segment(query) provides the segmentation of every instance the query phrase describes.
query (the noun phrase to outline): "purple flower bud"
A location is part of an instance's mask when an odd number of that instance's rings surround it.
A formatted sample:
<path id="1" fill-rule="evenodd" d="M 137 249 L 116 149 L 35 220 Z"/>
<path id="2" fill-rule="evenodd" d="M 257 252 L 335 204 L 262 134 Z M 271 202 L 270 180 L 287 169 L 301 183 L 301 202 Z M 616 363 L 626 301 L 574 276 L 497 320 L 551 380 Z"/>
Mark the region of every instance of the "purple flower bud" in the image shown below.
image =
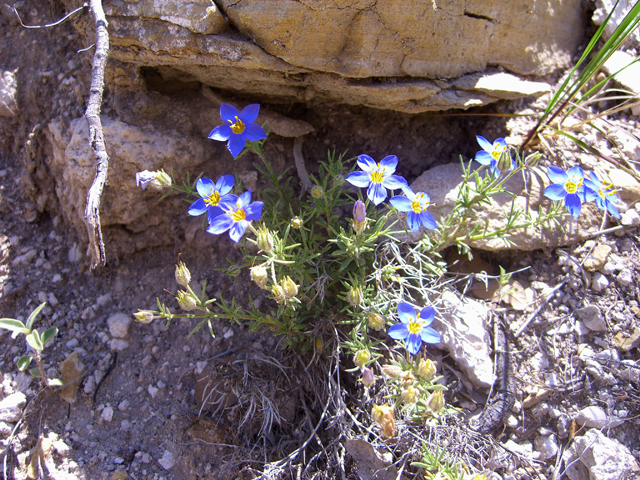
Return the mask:
<path id="1" fill-rule="evenodd" d="M 375 381 L 375 376 L 373 372 L 370 368 L 364 368 L 362 371 L 362 381 L 364 385 L 368 386 L 372 385 Z"/>
<path id="2" fill-rule="evenodd" d="M 354 220 L 358 223 L 364 223 L 366 219 L 366 210 L 365 205 L 362 201 L 358 199 L 355 203 L 353 209 L 353 216 Z"/>

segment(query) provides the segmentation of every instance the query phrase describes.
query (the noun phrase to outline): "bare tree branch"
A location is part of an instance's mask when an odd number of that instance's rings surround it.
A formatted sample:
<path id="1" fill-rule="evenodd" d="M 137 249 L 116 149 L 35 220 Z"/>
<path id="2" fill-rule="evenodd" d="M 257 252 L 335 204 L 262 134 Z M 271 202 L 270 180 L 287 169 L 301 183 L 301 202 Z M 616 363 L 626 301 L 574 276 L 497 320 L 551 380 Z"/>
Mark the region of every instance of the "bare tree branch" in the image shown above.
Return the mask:
<path id="1" fill-rule="evenodd" d="M 100 204 L 102 192 L 106 181 L 109 162 L 109 157 L 106 151 L 100 114 L 104 88 L 104 72 L 109 50 L 109 38 L 107 28 L 108 24 L 103 9 L 101 0 L 90 0 L 90 8 L 95 19 L 96 37 L 95 51 L 92 66 L 90 93 L 87 109 L 84 115 L 88 123 L 90 144 L 97 160 L 97 168 L 96 175 L 87 195 L 87 202 L 85 210 L 85 218 L 91 254 L 91 270 L 100 264 L 104 265 L 106 261 L 105 251 L 100 222 Z"/>

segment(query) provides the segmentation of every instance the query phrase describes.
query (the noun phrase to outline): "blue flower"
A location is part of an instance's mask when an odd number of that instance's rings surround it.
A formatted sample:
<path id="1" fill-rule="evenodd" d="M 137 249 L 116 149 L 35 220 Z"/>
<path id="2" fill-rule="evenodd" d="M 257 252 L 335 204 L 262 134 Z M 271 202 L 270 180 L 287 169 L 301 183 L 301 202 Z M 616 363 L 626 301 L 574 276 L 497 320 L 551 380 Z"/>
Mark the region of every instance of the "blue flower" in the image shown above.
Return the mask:
<path id="1" fill-rule="evenodd" d="M 263 139 L 268 136 L 262 127 L 254 123 L 258 116 L 260 104 L 252 104 L 245 107 L 240 114 L 235 106 L 226 104 L 222 104 L 220 108 L 220 115 L 225 124 L 213 129 L 208 138 L 219 141 L 227 141 L 227 147 L 235 159 L 243 149 L 247 141 L 255 141 Z"/>
<path id="2" fill-rule="evenodd" d="M 582 200 L 585 196 L 585 188 L 583 184 L 584 176 L 584 172 L 580 167 L 574 166 L 566 172 L 562 169 L 551 165 L 547 170 L 548 177 L 553 184 L 545 188 L 544 195 L 554 201 L 564 200 L 565 206 L 571 215 L 578 219 L 581 209 Z"/>
<path id="3" fill-rule="evenodd" d="M 429 325 L 433 322 L 435 315 L 435 310 L 431 307 L 424 307 L 418 314 L 410 304 L 402 302 L 397 306 L 397 312 L 401 322 L 394 325 L 389 329 L 389 335 L 396 340 L 404 340 L 407 351 L 413 355 L 417 354 L 421 347 L 422 343 L 436 344 L 441 342 L 441 336 L 433 329 Z"/>
<path id="4" fill-rule="evenodd" d="M 386 157 L 377 164 L 370 156 L 363 154 L 358 157 L 357 163 L 363 171 L 361 172 L 353 172 L 346 177 L 346 180 L 353 185 L 359 187 L 368 187 L 367 196 L 376 206 L 386 199 L 387 193 L 386 189 L 394 190 L 403 188 L 408 186 L 407 182 L 403 177 L 394 175 L 398 162 L 397 156 L 391 155 Z"/>
<path id="5" fill-rule="evenodd" d="M 144 190 L 150 183 L 156 179 L 157 173 L 146 170 L 136 173 L 136 186 L 140 186 Z"/>
<path id="6" fill-rule="evenodd" d="M 492 144 L 484 137 L 477 135 L 476 137 L 477 141 L 483 150 L 476 153 L 475 160 L 483 165 L 490 165 L 490 172 L 494 175 L 500 175 L 500 171 L 498 167 L 498 163 L 503 153 L 507 152 L 508 147 L 504 138 L 498 138 Z M 512 159 L 511 168 L 514 168 L 515 163 Z"/>
<path id="7" fill-rule="evenodd" d="M 229 235 L 234 242 L 238 242 L 245 232 L 251 221 L 256 221 L 261 218 L 263 202 L 255 202 L 251 203 L 251 192 L 250 190 L 238 196 L 229 193 L 219 205 L 223 209 L 223 213 L 214 218 L 207 230 L 210 234 L 220 234 L 230 230 Z"/>
<path id="8" fill-rule="evenodd" d="M 189 215 L 198 216 L 207 213 L 208 222 L 211 223 L 215 217 L 216 217 L 224 212 L 218 204 L 225 200 L 226 196 L 233 186 L 235 178 L 231 175 L 224 175 L 214 184 L 212 180 L 205 178 L 198 179 L 196 183 L 196 189 L 198 193 L 202 198 L 195 201 L 190 207 L 188 211 Z"/>
<path id="9" fill-rule="evenodd" d="M 437 228 L 436 222 L 431 214 L 427 210 L 430 204 L 430 199 L 429 195 L 423 192 L 413 193 L 408 187 L 404 189 L 405 196 L 395 196 L 390 199 L 390 203 L 398 210 L 404 212 L 408 212 L 407 217 L 407 222 L 411 231 L 419 231 L 421 224 L 426 228 L 432 230 Z"/>
<path id="10" fill-rule="evenodd" d="M 611 201 L 617 200 L 616 191 L 611 183 L 607 181 L 601 182 L 594 172 L 591 172 L 590 179 L 584 178 L 585 194 L 584 198 L 586 202 L 595 200 L 596 205 L 603 210 L 607 210 L 616 218 L 620 219 L 621 217 L 618 211 Z"/>

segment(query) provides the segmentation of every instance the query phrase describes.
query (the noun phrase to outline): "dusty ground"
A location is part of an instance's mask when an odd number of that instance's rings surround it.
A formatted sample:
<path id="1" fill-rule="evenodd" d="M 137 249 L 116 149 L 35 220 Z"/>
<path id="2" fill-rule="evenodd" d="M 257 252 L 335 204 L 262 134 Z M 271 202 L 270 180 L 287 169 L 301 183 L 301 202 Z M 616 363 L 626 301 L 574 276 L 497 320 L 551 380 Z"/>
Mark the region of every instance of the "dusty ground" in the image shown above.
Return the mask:
<path id="1" fill-rule="evenodd" d="M 218 238 L 200 232 L 191 244 L 177 236 L 173 245 L 115 258 L 104 268 L 92 273 L 75 237 L 51 205 L 40 215 L 32 202 L 29 158 L 38 159 L 40 126 L 59 114 L 74 118 L 83 114 L 91 51 L 85 52 L 70 22 L 53 29 L 25 30 L 3 8 L 0 26 L 6 32 L 0 40 L 2 69 L 21 68 L 20 116 L 2 122 L 0 183 L 0 316 L 24 319 L 42 301 L 49 302 L 38 324 L 55 326 L 61 331 L 44 356 L 49 374 L 58 375 L 60 362 L 71 352 L 78 352 L 87 370 L 74 403 L 63 401 L 55 391 L 46 391 L 15 368 L 15 360 L 25 352 L 25 341 L 1 332 L 0 371 L 3 375 L 1 397 L 21 390 L 29 399 L 3 468 L 6 478 L 26 478 L 26 465 L 40 436 L 54 440 L 47 467 L 52 478 L 108 479 L 118 469 L 135 479 L 249 478 L 265 464 L 293 451 L 309 437 L 322 409 L 313 384 L 314 373 L 302 373 L 310 361 L 319 370 L 327 359 L 295 356 L 278 348 L 279 340 L 266 333 L 250 333 L 247 325 L 214 324 L 215 340 L 204 329 L 187 339 L 193 323 L 176 320 L 165 333 L 162 325 L 131 324 L 125 339 L 129 346 L 115 354 L 107 319 L 118 313 L 129 315 L 139 308 L 154 308 L 156 296 L 175 309 L 174 265 L 179 252 L 197 281 L 207 280 L 207 294 L 246 301 L 248 292 L 267 309 L 271 301 L 249 283 L 246 271 L 234 282 L 224 272 L 227 257 L 238 262 L 240 253 L 225 236 Z M 621 365 L 621 360 L 639 361 L 637 347 L 625 352 L 614 336 L 633 332 L 639 326 L 638 267 L 638 229 L 628 228 L 596 239 L 618 255 L 620 267 L 609 276 L 611 283 L 602 293 L 595 292 L 557 251 L 484 255 L 486 261 L 515 269 L 530 265 L 531 269 L 517 278 L 525 286 L 537 281 L 553 287 L 567 278 L 567 283 L 520 337 L 509 334 L 518 385 L 518 404 L 499 440 L 520 443 L 533 442 L 543 432 L 555 433 L 561 446 L 570 444 L 571 418 L 585 406 L 598 405 L 624 421 L 623 426 L 604 431 L 628 447 L 638 459 L 640 402 L 637 366 Z M 454 160 L 461 154 L 468 159 L 476 153 L 475 134 L 493 138 L 508 134 L 504 118 L 493 116 L 412 116 L 354 108 L 327 106 L 271 105 L 272 110 L 311 123 L 316 129 L 303 146 L 308 165 L 325 158 L 327 149 L 371 154 L 375 159 L 393 153 L 400 157 L 399 173 L 411 181 L 429 167 Z M 196 399 L 196 377 L 209 359 L 219 379 L 245 386 L 246 399 L 265 386 L 274 389 L 279 419 L 267 435 L 260 434 L 265 409 L 263 404 L 252 413 L 250 401 L 224 414 L 201 415 Z M 575 332 L 574 308 L 599 304 L 607 323 L 604 332 Z M 57 6 L 35 8 L 37 2 L 22 2 L 25 24 L 48 23 L 62 14 Z M 352 411 L 371 408 L 352 376 L 343 372 L 345 398 Z M 462 390 L 447 400 L 465 409 L 480 408 L 485 392 L 469 392 Z M 319 446 L 314 441 L 295 462 L 310 466 L 311 472 L 328 468 L 322 455 L 311 462 Z M 534 406 L 522 407 L 524 400 L 549 382 L 550 375 L 556 375 L 549 396 Z M 268 142 L 292 166 L 291 140 L 274 137 Z M 555 472 L 556 458 L 531 461 L 541 478 Z M 501 113 L 525 107 L 521 104 L 500 104 L 475 113 Z M 578 359 L 587 347 L 602 355 L 596 366 Z M 589 244 L 563 249 L 579 261 L 589 250 Z M 507 319 L 518 326 L 528 314 L 509 312 Z M 357 478 L 352 461 L 347 457 L 344 464 L 348 478 Z M 615 280 L 623 268 L 631 271 L 630 283 Z M 323 444 L 331 443 L 333 431 L 318 431 Z M 507 476 L 512 466 L 496 465 L 496 471 Z M 117 111 L 106 94 L 105 112 Z M 36 133 L 32 147 L 26 147 L 30 132 Z M 245 168 L 253 162 L 249 157 L 236 167 Z"/>

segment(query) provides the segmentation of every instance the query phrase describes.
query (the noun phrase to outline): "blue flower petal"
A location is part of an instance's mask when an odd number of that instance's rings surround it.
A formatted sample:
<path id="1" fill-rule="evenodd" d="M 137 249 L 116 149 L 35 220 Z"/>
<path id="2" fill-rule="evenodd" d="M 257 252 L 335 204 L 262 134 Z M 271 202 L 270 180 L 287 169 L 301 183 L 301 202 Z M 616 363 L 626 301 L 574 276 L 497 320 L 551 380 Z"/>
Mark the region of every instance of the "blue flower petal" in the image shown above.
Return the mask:
<path id="1" fill-rule="evenodd" d="M 210 224 L 208 228 L 207 227 L 207 232 L 213 234 L 220 234 L 225 232 L 231 228 L 235 222 L 232 219 L 229 214 L 224 214 L 216 217 Z"/>
<path id="2" fill-rule="evenodd" d="M 228 149 L 234 158 L 240 154 L 244 147 L 246 143 L 246 139 L 242 135 L 238 134 L 232 134 L 228 141 L 227 146 Z"/>
<path id="3" fill-rule="evenodd" d="M 394 175 L 384 176 L 382 183 L 384 187 L 392 190 L 401 189 L 407 186 L 408 182 L 403 177 Z M 386 194 L 385 197 L 386 199 Z"/>
<path id="4" fill-rule="evenodd" d="M 607 209 L 615 218 L 619 219 L 622 217 L 621 216 L 617 209 L 613 204 L 611 201 L 607 200 L 605 201 Z"/>
<path id="5" fill-rule="evenodd" d="M 422 223 L 420 217 L 420 215 L 413 211 L 410 211 L 407 215 L 407 223 L 411 231 L 415 232 L 419 231 Z"/>
<path id="6" fill-rule="evenodd" d="M 565 206 L 571 215 L 578 219 L 581 209 L 581 204 L 580 197 L 576 194 L 567 194 L 565 198 Z"/>
<path id="7" fill-rule="evenodd" d="M 381 167 L 385 168 L 385 174 L 393 174 L 397 167 L 398 161 L 398 157 L 395 155 L 390 155 L 383 158 L 379 163 Z"/>
<path id="8" fill-rule="evenodd" d="M 423 324 L 424 327 L 428 327 L 433 321 L 435 317 L 435 310 L 432 306 L 427 306 L 422 309 L 420 313 L 420 319 L 422 320 Z"/>
<path id="9" fill-rule="evenodd" d="M 220 195 L 223 196 L 229 192 L 232 188 L 234 184 L 235 179 L 234 179 L 233 175 L 225 175 L 220 178 L 216 184 L 215 188 L 218 190 Z"/>
<path id="10" fill-rule="evenodd" d="M 403 324 L 409 323 L 416 320 L 416 313 L 414 308 L 409 304 L 404 302 L 398 303 L 397 312 L 398 316 Z"/>
<path id="11" fill-rule="evenodd" d="M 371 182 L 368 189 L 367 194 L 369 199 L 371 199 L 374 205 L 378 205 L 386 199 L 387 195 L 387 190 L 379 183 L 375 183 Z"/>
<path id="12" fill-rule="evenodd" d="M 390 203 L 391 203 L 393 207 L 402 212 L 408 212 L 412 210 L 412 204 L 411 200 L 407 197 L 403 196 L 395 196 L 390 199 Z"/>
<path id="13" fill-rule="evenodd" d="M 222 119 L 225 124 L 236 123 L 236 116 L 239 117 L 239 113 L 237 107 L 227 104 L 223 103 L 220 108 L 220 115 Z"/>
<path id="14" fill-rule="evenodd" d="M 198 216 L 203 214 L 207 211 L 207 207 L 203 199 L 199 199 L 194 202 L 193 202 L 188 211 L 188 214 L 192 216 Z"/>
<path id="15" fill-rule="evenodd" d="M 210 207 L 207 212 L 207 220 L 209 224 L 211 224 L 217 216 L 221 215 L 224 213 L 223 209 L 218 206 L 213 206 L 215 207 Z"/>
<path id="16" fill-rule="evenodd" d="M 489 152 L 493 151 L 493 144 L 492 144 L 485 138 L 483 136 L 477 135 L 476 138 L 478 143 L 484 151 Z M 477 157 L 476 155 L 476 159 L 477 161 Z"/>
<path id="17" fill-rule="evenodd" d="M 409 334 L 405 341 L 405 345 L 407 350 L 410 354 L 414 355 L 418 353 L 422 344 L 422 337 L 418 334 Z"/>
<path id="18" fill-rule="evenodd" d="M 547 174 L 551 182 L 555 184 L 560 184 L 564 185 L 568 180 L 568 176 L 566 172 L 562 169 L 558 167 L 552 166 L 547 167 Z"/>
<path id="19" fill-rule="evenodd" d="M 249 190 L 243 193 L 238 197 L 237 204 L 240 208 L 243 208 L 247 206 L 251 203 L 251 190 Z"/>
<path id="20" fill-rule="evenodd" d="M 435 330 L 430 327 L 424 327 L 420 333 L 421 339 L 424 343 L 436 344 L 441 342 L 441 338 L 439 334 Z"/>
<path id="21" fill-rule="evenodd" d="M 577 166 L 574 166 L 567 171 L 567 175 L 569 179 L 570 179 L 576 183 L 580 180 L 584 178 L 584 173 L 581 167 Z"/>
<path id="22" fill-rule="evenodd" d="M 209 135 L 208 138 L 218 141 L 228 141 L 231 136 L 233 132 L 232 131 L 230 125 L 223 125 L 213 129 Z"/>
<path id="23" fill-rule="evenodd" d="M 404 340 L 409 334 L 409 333 L 406 323 L 397 323 L 390 327 L 389 332 L 388 331 L 390 337 L 396 340 Z"/>
<path id="24" fill-rule="evenodd" d="M 246 106 L 239 115 L 240 120 L 246 124 L 244 125 L 255 122 L 258 116 L 260 108 L 260 104 L 251 104 Z"/>
<path id="25" fill-rule="evenodd" d="M 245 130 L 243 134 L 248 141 L 256 141 L 261 140 L 267 137 L 265 130 L 259 125 L 252 123 L 246 123 L 245 126 Z"/>
<path id="26" fill-rule="evenodd" d="M 358 172 L 353 172 L 349 174 L 345 179 L 354 186 L 363 188 L 368 186 L 370 182 L 370 174 L 363 172 L 356 171 Z"/>
<path id="27" fill-rule="evenodd" d="M 564 187 L 564 184 L 554 184 L 546 187 L 543 195 L 552 200 L 561 200 L 563 199 L 568 195 Z"/>
<path id="28" fill-rule="evenodd" d="M 363 171 L 369 173 L 373 171 L 377 168 L 377 164 L 373 158 L 366 154 L 362 154 L 358 156 L 357 161 L 358 164 Z"/>
<path id="29" fill-rule="evenodd" d="M 492 156 L 487 152 L 483 150 L 478 152 L 475 157 L 475 160 L 479 163 L 483 165 L 488 165 L 493 161 L 494 161 Z"/>
<path id="30" fill-rule="evenodd" d="M 420 218 L 424 227 L 430 230 L 433 230 L 437 229 L 437 224 L 434 218 L 431 214 L 431 213 L 425 211 L 420 213 Z"/>
<path id="31" fill-rule="evenodd" d="M 216 185 L 208 178 L 199 178 L 196 183 L 196 189 L 199 195 L 204 198 L 209 196 L 212 192 L 212 191 L 216 189 Z"/>
<path id="32" fill-rule="evenodd" d="M 254 202 L 245 208 L 246 219 L 250 221 L 256 221 L 260 220 L 262 214 L 263 202 Z"/>
<path id="33" fill-rule="evenodd" d="M 232 240 L 237 243 L 244 234 L 249 224 L 246 220 L 242 220 L 234 223 L 230 230 L 229 235 Z"/>

